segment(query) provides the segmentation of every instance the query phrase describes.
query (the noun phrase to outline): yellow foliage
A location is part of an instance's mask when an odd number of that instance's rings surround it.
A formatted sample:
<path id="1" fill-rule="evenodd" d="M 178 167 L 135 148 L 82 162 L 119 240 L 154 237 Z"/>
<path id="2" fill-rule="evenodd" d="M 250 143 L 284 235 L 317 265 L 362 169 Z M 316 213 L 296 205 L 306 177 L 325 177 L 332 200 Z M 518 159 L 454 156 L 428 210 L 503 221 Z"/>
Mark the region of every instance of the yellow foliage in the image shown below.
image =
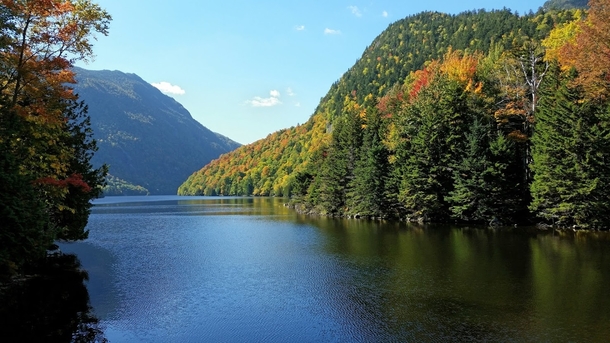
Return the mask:
<path id="1" fill-rule="evenodd" d="M 478 53 L 472 54 L 466 54 L 458 50 L 454 50 L 450 48 L 443 58 L 443 61 L 439 69 L 451 79 L 455 80 L 463 84 L 468 84 L 472 82 L 476 74 L 478 64 L 482 57 L 482 55 Z"/>
<path id="2" fill-rule="evenodd" d="M 581 30 L 580 27 L 580 23 L 582 15 L 582 11 L 576 11 L 576 20 L 559 25 L 552 30 L 547 38 L 542 41 L 542 45 L 546 50 L 546 60 L 560 60 L 560 49 L 567 44 L 572 44 L 576 43 L 576 37 Z M 574 64 L 574 61 L 561 61 L 566 64 L 561 66 L 563 69 L 568 68 Z"/>

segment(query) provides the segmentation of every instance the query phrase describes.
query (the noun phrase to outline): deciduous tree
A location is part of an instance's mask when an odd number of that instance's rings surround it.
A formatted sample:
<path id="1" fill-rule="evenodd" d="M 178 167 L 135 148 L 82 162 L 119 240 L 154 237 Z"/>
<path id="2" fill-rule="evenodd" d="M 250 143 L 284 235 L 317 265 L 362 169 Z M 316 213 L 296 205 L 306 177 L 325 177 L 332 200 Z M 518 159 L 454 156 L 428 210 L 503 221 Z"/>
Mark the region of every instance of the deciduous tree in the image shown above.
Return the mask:
<path id="1" fill-rule="evenodd" d="M 1 33 L 0 52 L 0 143 L 4 167 L 3 178 L 13 181 L 21 189 L 12 197 L 8 188 L 2 190 L 4 200 L 15 199 L 15 205 L 8 206 L 1 221 L 10 225 L 5 231 L 12 236 L 2 248 L 2 266 L 18 266 L 43 255 L 47 246 L 55 239 L 81 239 L 86 237 L 85 227 L 89 213 L 91 199 L 97 196 L 106 171 L 105 167 L 94 170 L 89 162 L 96 149 L 85 108 L 68 85 L 75 81 L 71 67 L 76 60 L 86 60 L 92 57 L 92 39 L 95 33 L 107 34 L 110 16 L 97 5 L 88 0 L 2 0 L 0 4 Z M 28 242 L 20 252 L 10 246 Z"/>

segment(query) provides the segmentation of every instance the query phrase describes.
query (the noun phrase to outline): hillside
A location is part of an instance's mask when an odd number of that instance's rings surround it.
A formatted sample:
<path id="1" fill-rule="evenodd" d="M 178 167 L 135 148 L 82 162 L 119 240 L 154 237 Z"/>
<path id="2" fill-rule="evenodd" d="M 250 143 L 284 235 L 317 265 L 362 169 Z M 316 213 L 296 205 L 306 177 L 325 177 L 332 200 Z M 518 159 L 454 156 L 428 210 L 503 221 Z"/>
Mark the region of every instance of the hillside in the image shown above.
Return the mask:
<path id="1" fill-rule="evenodd" d="M 424 13 L 396 22 L 373 41 L 356 64 L 335 83 L 306 124 L 278 132 L 263 140 L 225 155 L 194 174 L 178 189 L 180 194 L 227 194 L 294 196 L 292 204 L 301 212 L 362 218 L 397 218 L 421 222 L 459 222 L 495 225 L 539 222 L 564 227 L 607 228 L 610 217 L 610 108 L 610 90 L 608 86 L 610 37 L 610 13 L 607 0 L 590 0 L 589 10 L 555 10 L 519 16 L 508 11 L 469 12 L 454 16 L 438 13 Z"/>
<path id="2" fill-rule="evenodd" d="M 271 134 L 267 138 L 240 148 L 214 161 L 189 177 L 179 188 L 179 194 L 186 195 L 268 195 L 287 196 L 292 194 L 297 173 L 304 171 L 315 153 L 329 141 L 333 122 L 345 112 L 346 108 L 353 105 L 371 107 L 396 84 L 404 81 L 410 73 L 422 67 L 426 62 L 443 56 L 449 47 L 466 51 L 489 51 L 492 46 L 497 50 L 508 50 L 515 44 L 531 38 L 539 39 L 547 35 L 557 20 L 567 20 L 560 15 L 542 12 L 536 15 L 517 16 L 509 10 L 489 11 L 480 10 L 454 15 L 432 12 L 426 12 L 411 16 L 393 23 L 366 48 L 361 58 L 336 82 L 332 85 L 307 123 Z"/>
<path id="3" fill-rule="evenodd" d="M 106 194 L 121 194 L 119 184 L 130 185 L 131 190 L 145 188 L 150 194 L 175 194 L 178 187 L 185 178 L 203 165 L 222 154 L 237 148 L 239 144 L 223 136 L 209 130 L 193 119 L 188 111 L 174 99 L 165 95 L 135 74 L 128 74 L 118 71 L 93 71 L 76 68 L 78 82 L 74 90 L 88 106 L 95 138 L 99 148 L 92 161 L 95 167 L 105 163 L 110 167 L 111 181 L 120 180 L 120 184 L 113 181 L 114 191 Z"/>
<path id="4" fill-rule="evenodd" d="M 587 7 L 589 0 L 550 0 L 543 3 L 543 8 L 546 10 L 572 9 L 578 9 L 578 8 L 582 9 Z"/>

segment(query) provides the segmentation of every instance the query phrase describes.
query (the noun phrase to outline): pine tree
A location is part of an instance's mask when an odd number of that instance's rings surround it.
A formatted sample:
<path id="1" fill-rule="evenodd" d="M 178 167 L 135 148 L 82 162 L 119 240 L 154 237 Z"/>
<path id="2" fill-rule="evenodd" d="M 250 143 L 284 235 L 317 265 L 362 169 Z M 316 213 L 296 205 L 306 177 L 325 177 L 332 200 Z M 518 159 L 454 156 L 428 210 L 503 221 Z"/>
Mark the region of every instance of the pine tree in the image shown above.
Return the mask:
<path id="1" fill-rule="evenodd" d="M 360 158 L 357 162 L 354 172 L 354 178 L 351 183 L 347 203 L 349 209 L 349 213 L 369 217 L 376 217 L 380 216 L 391 215 L 391 209 L 388 203 L 387 194 L 387 188 L 386 184 L 390 174 L 390 167 L 388 159 L 389 152 L 382 142 L 381 125 L 381 120 L 376 111 L 372 111 L 368 116 L 368 123 L 364 133 L 363 143 Z"/>
<path id="2" fill-rule="evenodd" d="M 414 102 L 408 107 L 402 119 L 404 142 L 399 155 L 402 179 L 399 198 L 407 210 L 412 212 L 416 217 L 425 220 L 446 220 L 449 215 L 449 208 L 445 198 L 453 189 L 453 177 L 452 166 L 456 160 L 462 156 L 464 149 L 464 142 L 463 135 L 469 125 L 467 97 L 460 84 L 440 75 L 433 83 L 422 89 Z"/>
<path id="3" fill-rule="evenodd" d="M 323 213 L 343 215 L 346 210 L 347 194 L 351 192 L 350 187 L 352 187 L 356 165 L 359 157 L 362 144 L 362 129 L 363 123 L 362 112 L 358 110 L 360 108 L 351 98 L 346 98 L 344 105 L 345 114 L 336 119 L 333 125 L 331 142 L 326 152 L 326 156 L 322 164 L 319 179 L 319 184 L 315 183 L 319 190 L 318 202 L 317 205 L 321 208 Z"/>
<path id="4" fill-rule="evenodd" d="M 468 222 L 502 223 L 506 224 L 516 222 L 519 216 L 525 209 L 521 194 L 520 161 L 517 156 L 514 142 L 509 140 L 483 117 L 475 118 L 475 120 L 466 136 L 467 145 L 463 158 L 454 168 L 454 189 L 446 199 L 451 205 L 450 209 L 454 218 L 460 220 Z"/>
<path id="5" fill-rule="evenodd" d="M 445 199 L 451 205 L 450 209 L 454 218 L 464 221 L 477 221 L 488 220 L 490 209 L 485 206 L 485 201 L 489 196 L 485 177 L 489 170 L 490 165 L 489 156 L 489 130 L 488 126 L 481 122 L 481 119 L 476 119 L 466 137 L 467 145 L 465 153 L 460 162 L 456 163 L 453 174 L 454 188 Z"/>
<path id="6" fill-rule="evenodd" d="M 576 77 L 575 72 L 565 78 L 555 67 L 551 80 L 545 89 L 532 140 L 534 146 L 533 163 L 531 167 L 534 173 L 534 180 L 531 186 L 532 198 L 530 209 L 540 217 L 561 226 L 577 225 L 582 227 L 607 226 L 607 221 L 610 211 L 610 199 L 608 189 L 608 164 L 610 135 L 607 106 L 596 101 L 585 101 L 583 91 L 570 85 L 570 81 Z"/>

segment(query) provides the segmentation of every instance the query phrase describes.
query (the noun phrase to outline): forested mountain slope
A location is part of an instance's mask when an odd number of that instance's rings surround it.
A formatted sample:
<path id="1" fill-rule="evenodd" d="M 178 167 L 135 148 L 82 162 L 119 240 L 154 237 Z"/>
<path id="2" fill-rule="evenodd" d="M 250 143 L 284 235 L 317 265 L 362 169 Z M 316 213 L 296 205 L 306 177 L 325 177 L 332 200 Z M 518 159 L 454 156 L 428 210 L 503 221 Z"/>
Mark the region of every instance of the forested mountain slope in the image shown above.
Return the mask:
<path id="1" fill-rule="evenodd" d="M 587 7 L 589 0 L 550 0 L 543 3 L 543 8 L 546 10 L 571 9 L 578 9 L 578 8 L 582 9 Z"/>
<path id="2" fill-rule="evenodd" d="M 563 10 L 516 16 L 509 11 L 469 12 L 454 16 L 437 13 L 424 13 L 398 21 L 376 38 L 357 63 L 335 83 L 306 124 L 273 134 L 266 139 L 223 156 L 190 177 L 179 189 L 180 194 L 221 194 L 296 195 L 295 206 L 304 211 L 329 215 L 384 218 L 396 217 L 419 221 L 489 223 L 494 225 L 542 220 L 550 224 L 573 227 L 606 228 L 610 220 L 610 103 L 610 56 L 610 0 L 591 0 L 589 11 Z"/>
<path id="3" fill-rule="evenodd" d="M 193 119 L 188 111 L 174 99 L 165 95 L 135 74 L 128 74 L 118 71 L 92 71 L 76 67 L 77 81 L 75 91 L 88 106 L 95 138 L 99 148 L 92 161 L 95 167 L 106 163 L 110 168 L 109 172 L 113 177 L 109 179 L 114 187 L 107 194 L 122 193 L 121 185 L 133 184 L 130 188 L 145 191 L 141 187 L 145 188 L 152 194 L 175 194 L 178 187 L 185 178 L 206 163 L 217 157 L 238 147 L 238 143 L 209 130 Z"/>
<path id="4" fill-rule="evenodd" d="M 489 12 L 481 10 L 454 15 L 432 12 L 426 12 L 411 16 L 393 23 L 366 48 L 362 56 L 329 90 L 308 122 L 302 125 L 277 132 L 264 139 L 238 149 L 214 161 L 189 177 L 179 189 L 179 195 L 290 195 L 295 184 L 296 172 L 303 171 L 316 151 L 329 139 L 333 121 L 344 113 L 346 108 L 352 106 L 371 106 L 395 84 L 403 82 L 410 73 L 422 67 L 425 62 L 443 56 L 449 47 L 466 51 L 489 51 L 492 46 L 496 49 L 509 49 L 517 42 L 532 37 L 539 39 L 546 36 L 558 19 L 557 15 L 547 14 L 519 16 L 508 10 L 493 11 Z"/>

